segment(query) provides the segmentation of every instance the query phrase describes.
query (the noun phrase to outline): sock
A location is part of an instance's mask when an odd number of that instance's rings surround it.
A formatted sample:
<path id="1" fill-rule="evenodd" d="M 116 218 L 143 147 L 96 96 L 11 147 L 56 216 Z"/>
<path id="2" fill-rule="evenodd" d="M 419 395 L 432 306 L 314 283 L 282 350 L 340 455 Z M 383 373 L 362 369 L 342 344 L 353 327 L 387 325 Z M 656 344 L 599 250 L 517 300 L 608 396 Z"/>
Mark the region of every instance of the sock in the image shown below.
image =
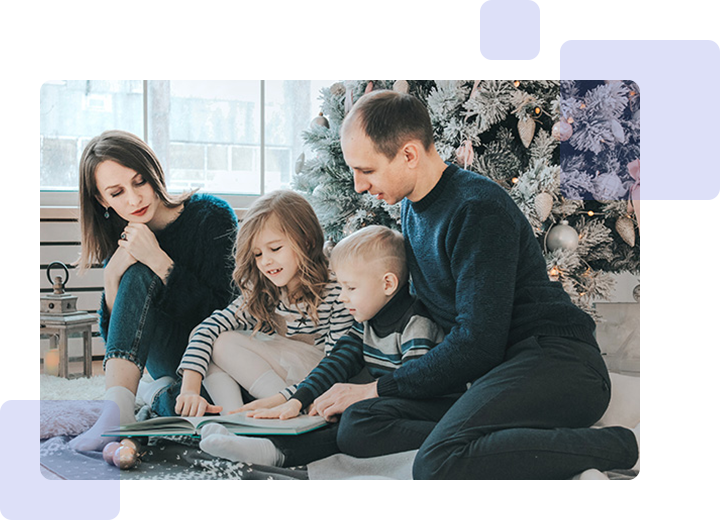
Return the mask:
<path id="1" fill-rule="evenodd" d="M 103 399 L 110 402 L 105 404 L 100 416 L 92 427 L 84 433 L 69 442 L 69 446 L 78 451 L 86 451 L 101 450 L 107 444 L 117 438 L 101 436 L 105 431 L 123 424 L 135 422 L 135 393 L 122 386 L 115 386 L 106 390 Z"/>
<path id="2" fill-rule="evenodd" d="M 272 370 L 268 370 L 258 377 L 249 389 L 247 389 L 250 394 L 256 398 L 263 398 L 272 396 L 282 391 L 288 386 L 285 381 Z"/>
<path id="3" fill-rule="evenodd" d="M 221 416 L 240 408 L 244 404 L 239 384 L 227 373 L 216 367 L 213 371 L 209 370 L 203 381 L 203 385 L 215 405 L 222 406 Z"/>
<path id="4" fill-rule="evenodd" d="M 572 478 L 572 480 L 609 480 L 606 474 L 596 469 L 589 469 Z"/>
<path id="5" fill-rule="evenodd" d="M 284 456 L 269 439 L 257 437 L 249 437 L 234 435 L 223 426 L 217 423 L 206 425 L 201 431 L 201 441 L 199 445 L 200 449 L 211 455 L 233 461 L 273 466 L 281 466 L 284 462 Z"/>
<path id="6" fill-rule="evenodd" d="M 156 380 L 140 380 L 138 387 L 138 395 L 146 405 L 151 405 L 155 398 L 158 392 L 175 382 L 175 379 L 170 376 L 164 376 Z"/>

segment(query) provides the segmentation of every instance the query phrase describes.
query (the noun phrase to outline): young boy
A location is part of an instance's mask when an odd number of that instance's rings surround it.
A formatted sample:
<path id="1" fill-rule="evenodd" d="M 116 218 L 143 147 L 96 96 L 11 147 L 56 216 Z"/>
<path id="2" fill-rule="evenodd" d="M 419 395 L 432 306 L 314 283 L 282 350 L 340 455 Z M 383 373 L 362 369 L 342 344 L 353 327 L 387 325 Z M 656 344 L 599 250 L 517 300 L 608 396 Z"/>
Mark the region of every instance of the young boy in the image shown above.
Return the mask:
<path id="1" fill-rule="evenodd" d="M 425 354 L 443 339 L 444 333 L 430 318 L 424 306 L 409 291 L 404 242 L 401 234 L 383 226 L 368 226 L 341 240 L 332 251 L 331 266 L 342 289 L 340 299 L 356 320 L 348 334 L 339 340 L 334 348 L 304 380 L 288 401 L 281 395 L 251 403 L 242 408 L 256 418 L 292 418 L 310 406 L 310 414 L 319 414 L 335 423 L 348 406 L 343 400 L 343 391 L 348 387 L 369 387 L 375 384 L 363 385 L 347 384 L 366 367 L 372 379 L 377 379 Z M 282 466 L 300 465 L 339 452 L 336 442 L 341 443 L 343 424 L 340 420 L 339 430 L 335 426 L 293 438 L 270 437 L 266 438 L 234 436 L 220 425 L 212 424 L 203 429 L 200 447 L 208 453 L 232 460 Z"/>

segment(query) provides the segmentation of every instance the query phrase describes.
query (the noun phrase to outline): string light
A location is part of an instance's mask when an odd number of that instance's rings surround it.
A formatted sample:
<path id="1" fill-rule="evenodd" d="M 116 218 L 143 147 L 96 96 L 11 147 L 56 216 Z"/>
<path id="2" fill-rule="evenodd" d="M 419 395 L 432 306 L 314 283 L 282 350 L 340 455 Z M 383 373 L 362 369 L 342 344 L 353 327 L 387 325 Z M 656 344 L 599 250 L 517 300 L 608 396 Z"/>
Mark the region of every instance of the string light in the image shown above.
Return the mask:
<path id="1" fill-rule="evenodd" d="M 519 182 L 519 178 L 518 177 L 514 177 L 511 182 L 514 184 L 517 184 Z"/>
<path id="2" fill-rule="evenodd" d="M 534 111 L 536 115 L 540 115 L 541 112 L 541 108 L 539 107 L 535 107 Z"/>
<path id="3" fill-rule="evenodd" d="M 520 81 L 519 80 L 515 80 L 513 83 L 516 88 L 519 87 L 520 83 Z"/>

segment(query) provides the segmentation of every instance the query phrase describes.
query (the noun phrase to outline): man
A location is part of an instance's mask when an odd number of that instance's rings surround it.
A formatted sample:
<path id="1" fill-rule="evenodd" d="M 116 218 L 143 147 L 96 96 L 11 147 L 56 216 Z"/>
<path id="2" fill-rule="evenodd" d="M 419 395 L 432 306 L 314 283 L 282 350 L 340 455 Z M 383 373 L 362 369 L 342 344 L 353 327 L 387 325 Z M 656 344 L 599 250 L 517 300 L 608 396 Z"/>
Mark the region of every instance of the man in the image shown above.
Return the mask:
<path id="1" fill-rule="evenodd" d="M 502 188 L 484 177 L 444 162 L 434 147 L 432 126 L 425 107 L 414 96 L 388 91 L 376 91 L 362 96 L 347 116 L 340 134 L 343 154 L 354 175 L 355 191 L 367 192 L 391 204 L 402 201 L 402 225 L 413 288 L 447 336 L 429 353 L 368 385 L 344 385 L 330 390 L 324 402 L 343 413 L 337 440 L 341 451 L 363 457 L 383 454 L 386 449 L 368 450 L 374 436 L 378 446 L 394 446 L 393 452 L 419 448 L 413 470 L 414 478 L 531 478 L 569 478 L 593 467 L 601 471 L 631 468 L 638 459 L 638 443 L 634 431 L 624 428 L 589 429 L 603 415 L 610 398 L 610 380 L 594 336 L 594 321 L 571 302 L 559 283 L 549 281 L 540 247 L 527 220 Z M 471 382 L 466 393 L 456 391 Z"/>

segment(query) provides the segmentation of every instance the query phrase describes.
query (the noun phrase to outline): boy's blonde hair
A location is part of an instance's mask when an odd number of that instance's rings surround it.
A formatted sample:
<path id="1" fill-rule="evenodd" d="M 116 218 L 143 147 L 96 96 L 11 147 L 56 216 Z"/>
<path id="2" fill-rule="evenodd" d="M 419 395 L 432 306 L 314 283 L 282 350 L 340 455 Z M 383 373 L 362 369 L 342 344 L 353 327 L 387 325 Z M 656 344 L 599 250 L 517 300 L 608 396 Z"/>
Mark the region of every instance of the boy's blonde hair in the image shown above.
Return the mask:
<path id="1" fill-rule="evenodd" d="M 408 278 L 408 273 L 403 235 L 396 231 L 384 226 L 376 225 L 370 225 L 355 232 L 343 239 L 332 249 L 330 264 L 333 270 L 349 261 L 354 261 L 358 265 L 366 264 L 372 261 L 382 260 L 384 269 L 395 274 L 398 278 L 400 286 L 404 285 Z"/>
<path id="2" fill-rule="evenodd" d="M 291 190 L 277 190 L 257 199 L 244 216 L 238 234 L 235 249 L 236 266 L 233 275 L 233 279 L 240 289 L 244 300 L 244 309 L 258 321 L 254 331 L 268 332 L 277 330 L 278 325 L 275 312 L 281 296 L 281 291 L 261 273 L 256 264 L 256 260 L 253 250 L 253 241 L 271 219 L 278 225 L 279 229 L 289 240 L 298 261 L 299 288 L 297 294 L 290 295 L 296 303 L 304 303 L 309 317 L 316 325 L 319 321 L 318 308 L 323 301 L 325 287 L 329 280 L 328 260 L 323 251 L 324 238 L 322 229 L 314 210 L 306 199 L 298 193 Z"/>

